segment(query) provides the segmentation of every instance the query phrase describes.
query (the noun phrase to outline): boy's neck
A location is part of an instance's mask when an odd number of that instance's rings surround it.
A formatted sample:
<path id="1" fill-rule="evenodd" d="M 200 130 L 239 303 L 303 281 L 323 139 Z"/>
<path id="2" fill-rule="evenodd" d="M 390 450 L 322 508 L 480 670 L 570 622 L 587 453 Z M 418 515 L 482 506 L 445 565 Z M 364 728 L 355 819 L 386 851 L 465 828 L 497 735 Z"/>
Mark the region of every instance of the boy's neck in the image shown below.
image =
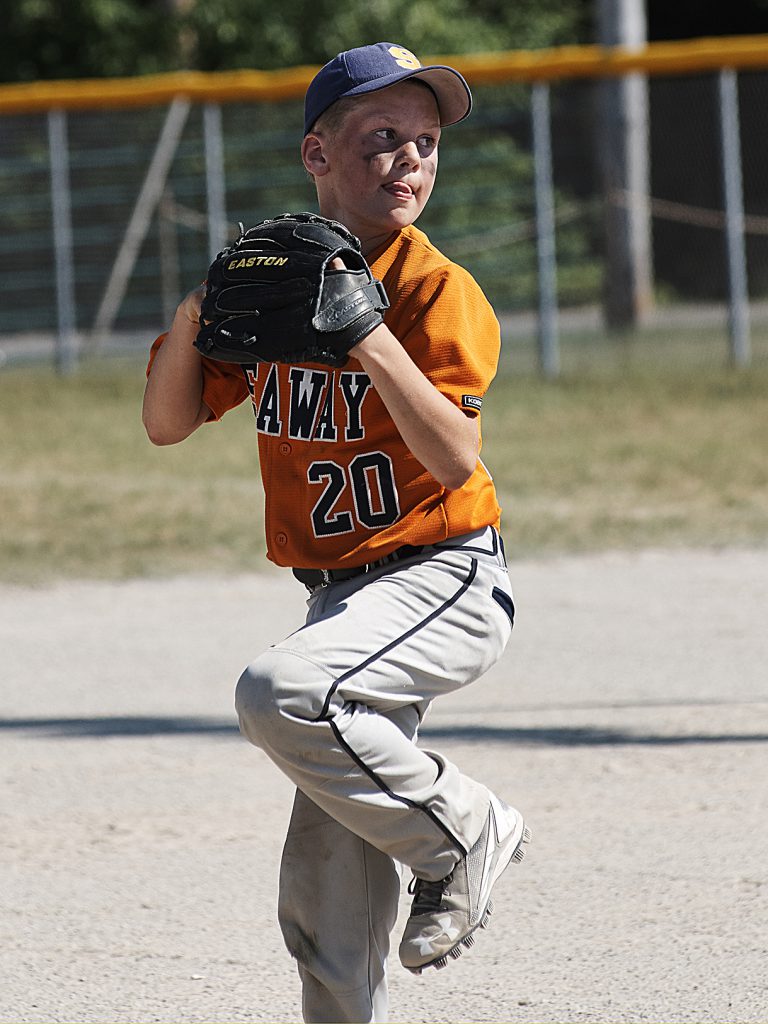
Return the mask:
<path id="1" fill-rule="evenodd" d="M 320 215 L 343 223 L 345 227 L 360 239 L 363 256 L 367 259 L 370 254 L 377 250 L 395 233 L 397 229 L 372 232 L 372 228 L 347 222 L 339 213 L 320 202 Z"/>
<path id="2" fill-rule="evenodd" d="M 371 238 L 360 238 L 363 256 L 368 259 L 371 254 L 381 248 L 385 243 L 395 232 L 390 231 Z"/>

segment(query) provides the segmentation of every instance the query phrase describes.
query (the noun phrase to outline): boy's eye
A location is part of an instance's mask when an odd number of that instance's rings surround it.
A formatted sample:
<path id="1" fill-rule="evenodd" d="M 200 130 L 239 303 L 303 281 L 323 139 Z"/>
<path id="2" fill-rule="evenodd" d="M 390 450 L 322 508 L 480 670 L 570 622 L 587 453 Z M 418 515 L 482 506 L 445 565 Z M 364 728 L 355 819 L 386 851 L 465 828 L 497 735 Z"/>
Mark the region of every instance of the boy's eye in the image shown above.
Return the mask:
<path id="1" fill-rule="evenodd" d="M 416 141 L 419 148 L 429 151 L 437 147 L 437 140 L 433 135 L 426 134 L 418 137 Z M 383 128 L 375 131 L 374 134 L 385 142 L 396 142 L 397 134 L 394 128 Z"/>

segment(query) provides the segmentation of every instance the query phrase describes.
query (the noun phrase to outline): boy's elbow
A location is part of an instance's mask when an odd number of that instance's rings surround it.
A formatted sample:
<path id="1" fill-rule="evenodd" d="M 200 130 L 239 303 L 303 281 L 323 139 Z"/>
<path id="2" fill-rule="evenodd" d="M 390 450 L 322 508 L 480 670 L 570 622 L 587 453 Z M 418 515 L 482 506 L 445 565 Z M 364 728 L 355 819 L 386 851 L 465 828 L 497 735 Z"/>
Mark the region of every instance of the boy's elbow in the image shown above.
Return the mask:
<path id="1" fill-rule="evenodd" d="M 470 466 L 464 464 L 452 466 L 449 471 L 445 473 L 441 482 L 444 487 L 449 490 L 457 490 L 466 484 L 472 475 L 476 465 L 476 461 Z"/>
<path id="2" fill-rule="evenodd" d="M 143 424 L 148 438 L 152 444 L 159 447 L 172 445 L 178 443 L 183 440 L 189 435 L 190 431 L 182 431 L 170 425 L 145 416 L 143 419 Z"/>
<path id="3" fill-rule="evenodd" d="M 455 450 L 449 465 L 445 467 L 444 477 L 441 482 L 448 490 L 457 490 L 467 483 L 475 471 L 479 457 L 479 434 L 474 420 L 467 418 L 468 427 L 466 439 Z"/>
<path id="4" fill-rule="evenodd" d="M 183 438 L 179 438 L 168 435 L 160 431 L 147 429 L 147 436 L 152 444 L 159 447 L 171 445 L 179 442 Z"/>
<path id="5" fill-rule="evenodd" d="M 466 484 L 473 474 L 477 466 L 478 452 L 476 447 L 472 447 L 457 454 L 445 468 L 441 474 L 440 482 L 447 490 L 457 490 Z"/>
<path id="6" fill-rule="evenodd" d="M 202 402 L 196 410 L 173 410 L 146 399 L 142 409 L 142 422 L 149 440 L 153 445 L 160 446 L 174 445 L 184 440 L 197 430 L 210 416 L 210 409 Z"/>

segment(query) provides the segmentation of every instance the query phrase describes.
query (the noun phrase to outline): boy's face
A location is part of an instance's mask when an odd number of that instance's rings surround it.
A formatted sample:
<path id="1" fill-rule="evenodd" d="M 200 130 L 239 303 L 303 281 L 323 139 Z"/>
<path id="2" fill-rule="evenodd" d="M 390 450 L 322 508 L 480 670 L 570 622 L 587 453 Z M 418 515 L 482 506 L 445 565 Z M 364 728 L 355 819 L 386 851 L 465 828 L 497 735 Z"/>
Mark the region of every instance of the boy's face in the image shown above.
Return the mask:
<path id="1" fill-rule="evenodd" d="M 305 163 L 315 177 L 322 215 L 339 220 L 358 236 L 369 251 L 393 231 L 412 224 L 421 213 L 432 191 L 438 164 L 437 146 L 440 135 L 439 110 L 433 93 L 418 82 L 405 81 L 379 91 L 357 97 L 344 115 L 341 125 L 331 133 L 309 133 L 304 146 Z"/>

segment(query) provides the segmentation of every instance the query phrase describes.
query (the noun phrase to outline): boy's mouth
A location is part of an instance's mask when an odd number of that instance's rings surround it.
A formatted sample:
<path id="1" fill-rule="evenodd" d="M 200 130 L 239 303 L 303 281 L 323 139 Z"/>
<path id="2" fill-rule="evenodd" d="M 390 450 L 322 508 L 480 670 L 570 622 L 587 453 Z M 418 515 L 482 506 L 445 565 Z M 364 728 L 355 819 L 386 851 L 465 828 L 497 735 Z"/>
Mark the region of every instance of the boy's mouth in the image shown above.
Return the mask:
<path id="1" fill-rule="evenodd" d="M 410 185 L 400 180 L 395 181 L 386 183 L 382 186 L 389 194 L 398 199 L 405 200 L 413 198 L 414 192 Z"/>

